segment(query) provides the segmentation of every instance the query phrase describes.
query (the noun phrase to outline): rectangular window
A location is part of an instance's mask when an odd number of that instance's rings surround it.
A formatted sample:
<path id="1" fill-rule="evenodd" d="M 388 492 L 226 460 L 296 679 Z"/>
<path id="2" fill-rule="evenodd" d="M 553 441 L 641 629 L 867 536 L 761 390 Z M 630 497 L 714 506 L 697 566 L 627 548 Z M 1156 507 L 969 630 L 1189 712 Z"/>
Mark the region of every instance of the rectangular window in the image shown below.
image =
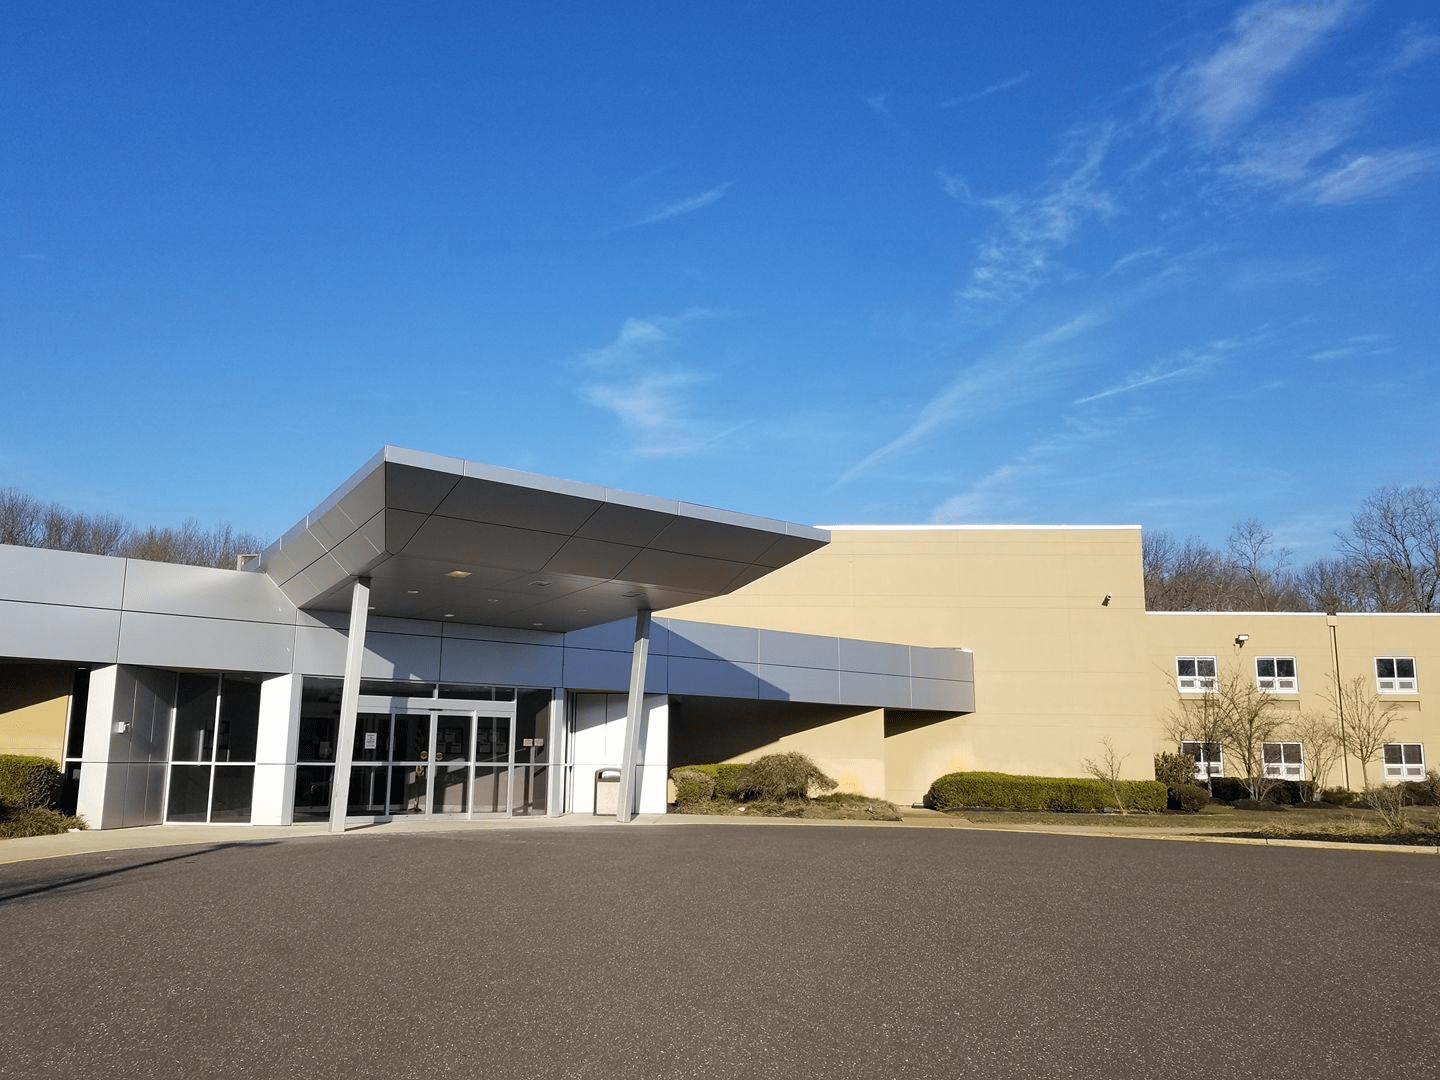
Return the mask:
<path id="1" fill-rule="evenodd" d="M 1298 681 L 1296 673 L 1296 662 L 1294 657 L 1256 657 L 1257 684 L 1260 689 L 1276 692 L 1293 693 L 1298 691 Z"/>
<path id="2" fill-rule="evenodd" d="M 1196 779 L 1203 780 L 1211 776 L 1223 776 L 1223 752 L 1221 744 L 1216 742 L 1185 741 L 1180 744 L 1180 752 L 1193 758 L 1196 762 Z"/>
<path id="3" fill-rule="evenodd" d="M 1423 743 L 1388 743 L 1383 747 L 1383 757 L 1386 780 L 1415 780 L 1424 779 L 1425 773 Z"/>
<path id="4" fill-rule="evenodd" d="M 1413 657 L 1376 657 L 1375 662 L 1378 691 L 1382 693 L 1416 693 L 1418 686 L 1416 675 L 1415 661 Z"/>
<path id="5" fill-rule="evenodd" d="M 1302 744 L 1297 742 L 1266 742 L 1261 745 L 1264 776 L 1301 781 L 1304 777 Z"/>
<path id="6" fill-rule="evenodd" d="M 1179 690 L 1186 692 L 1201 692 L 1214 690 L 1216 683 L 1216 659 L 1212 656 L 1178 656 L 1176 660 L 1177 684 Z"/>

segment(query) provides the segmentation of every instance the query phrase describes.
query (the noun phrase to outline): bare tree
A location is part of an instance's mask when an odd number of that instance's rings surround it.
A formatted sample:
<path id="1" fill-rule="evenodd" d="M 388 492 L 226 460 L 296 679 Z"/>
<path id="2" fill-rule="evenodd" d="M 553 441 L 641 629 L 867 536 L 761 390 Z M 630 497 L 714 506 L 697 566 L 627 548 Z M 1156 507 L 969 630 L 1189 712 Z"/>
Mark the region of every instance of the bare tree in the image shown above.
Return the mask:
<path id="1" fill-rule="evenodd" d="M 1350 528 L 1337 534 L 1342 551 L 1350 559 L 1372 597 L 1376 611 L 1434 612 L 1440 595 L 1440 488 L 1389 486 L 1370 494 L 1352 519 Z"/>
<path id="2" fill-rule="evenodd" d="M 1087 774 L 1107 784 L 1110 788 L 1122 815 L 1128 814 L 1122 793 L 1121 769 L 1125 760 L 1128 755 L 1118 755 L 1111 739 L 1107 736 L 1101 739 L 1103 753 L 1099 762 L 1086 758 L 1082 764 Z"/>
<path id="3" fill-rule="evenodd" d="M 1386 743 L 1391 741 L 1391 726 L 1403 719 L 1403 714 L 1393 703 L 1381 702 L 1368 677 L 1361 675 L 1339 683 L 1331 676 L 1330 685 L 1331 708 L 1335 714 L 1342 750 L 1361 764 L 1363 788 L 1369 790 L 1368 766 L 1380 756 Z"/>
<path id="4" fill-rule="evenodd" d="M 1327 777 L 1342 751 L 1339 729 L 1334 716 L 1322 712 L 1303 711 L 1289 726 L 1290 734 L 1302 744 L 1304 762 L 1313 786 L 1312 799 L 1319 800 Z"/>
<path id="5" fill-rule="evenodd" d="M 1229 535 L 1227 545 L 1233 567 L 1245 576 L 1253 590 L 1257 610 L 1275 610 L 1277 595 L 1284 587 L 1284 572 L 1292 555 L 1289 549 L 1275 545 L 1273 531 L 1253 517 L 1236 524 Z"/>
<path id="6" fill-rule="evenodd" d="M 1218 745 L 1222 748 L 1227 772 L 1243 780 L 1254 799 L 1261 799 L 1278 780 L 1265 774 L 1264 744 L 1282 740 L 1286 722 L 1284 715 L 1276 708 L 1271 694 L 1258 686 L 1252 675 L 1240 668 L 1218 671 L 1213 687 L 1200 693 L 1181 693 L 1176 709 L 1167 716 L 1166 733 L 1178 743 L 1189 742 Z M 1205 783 L 1214 790 L 1207 772 Z"/>
<path id="7" fill-rule="evenodd" d="M 1300 596 L 1300 609 L 1335 613 L 1343 611 L 1374 611 L 1372 598 L 1354 560 L 1336 557 L 1318 559 L 1302 568 L 1294 579 Z"/>
<path id="8" fill-rule="evenodd" d="M 44 503 L 17 489 L 0 489 L 0 543 L 51 549 L 225 568 L 234 568 L 237 555 L 262 551 L 266 543 L 252 533 L 238 532 L 226 523 L 207 530 L 192 518 L 175 527 L 151 527 L 136 532 L 124 518 L 109 514 L 87 514 L 70 510 L 57 503 Z"/>

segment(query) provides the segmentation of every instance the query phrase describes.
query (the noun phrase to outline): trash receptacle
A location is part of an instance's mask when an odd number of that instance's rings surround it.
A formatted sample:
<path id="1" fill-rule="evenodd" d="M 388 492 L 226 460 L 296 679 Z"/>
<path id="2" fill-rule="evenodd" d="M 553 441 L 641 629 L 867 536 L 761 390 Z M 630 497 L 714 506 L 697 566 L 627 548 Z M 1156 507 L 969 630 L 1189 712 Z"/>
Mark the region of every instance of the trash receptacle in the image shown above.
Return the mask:
<path id="1" fill-rule="evenodd" d="M 618 816 L 621 770 L 617 768 L 603 768 L 596 771 L 595 784 L 594 815 L 599 816 Z"/>

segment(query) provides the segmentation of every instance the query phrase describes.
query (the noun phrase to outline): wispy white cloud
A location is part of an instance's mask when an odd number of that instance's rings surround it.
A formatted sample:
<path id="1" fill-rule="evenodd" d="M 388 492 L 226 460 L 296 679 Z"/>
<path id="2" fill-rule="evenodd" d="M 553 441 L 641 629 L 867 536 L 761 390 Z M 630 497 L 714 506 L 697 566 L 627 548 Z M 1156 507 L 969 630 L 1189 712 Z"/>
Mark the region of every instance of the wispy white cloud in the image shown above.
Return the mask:
<path id="1" fill-rule="evenodd" d="M 1207 141 L 1216 142 L 1250 120 L 1264 107 L 1275 85 L 1324 42 L 1351 15 L 1362 7 L 1360 0 L 1262 0 L 1240 10 L 1231 22 L 1229 38 L 1212 52 L 1168 74 L 1161 82 L 1162 107 L 1167 116 L 1190 123 Z"/>
<path id="2" fill-rule="evenodd" d="M 690 214 L 709 206 L 723 199 L 733 185 L 733 181 L 727 181 L 698 194 L 669 204 L 636 222 L 635 226 L 643 226 L 657 224 Z"/>
<path id="3" fill-rule="evenodd" d="M 1027 81 L 1031 77 L 1028 70 L 1008 78 L 988 85 L 974 92 L 945 100 L 940 103 L 940 108 L 947 109 L 975 102 L 1020 85 Z"/>
<path id="4" fill-rule="evenodd" d="M 1117 429 L 1114 425 L 1068 419 L 1060 431 L 1029 446 L 1012 461 L 1000 466 L 971 486 L 967 491 L 949 498 L 934 509 L 929 518 L 935 523 L 1018 521 L 1030 518 L 1032 511 L 1031 497 L 1037 480 L 1073 464 L 1073 457 L 1087 445 L 1114 437 Z"/>
<path id="5" fill-rule="evenodd" d="M 1265 335 L 1257 334 L 1248 337 L 1215 339 L 1197 348 L 1183 350 L 1164 358 L 1145 368 L 1125 375 L 1119 381 L 1102 390 L 1076 399 L 1073 405 L 1081 405 L 1143 389 L 1170 380 L 1213 370 L 1233 354 Z"/>
<path id="6" fill-rule="evenodd" d="M 888 120 L 893 117 L 887 103 L 887 93 L 877 93 L 868 96 L 863 99 L 867 107 L 878 117 Z"/>
<path id="7" fill-rule="evenodd" d="M 641 456 L 669 456 L 693 453 L 725 436 L 727 430 L 697 414 L 696 389 L 711 380 L 712 376 L 677 363 L 670 354 L 683 338 L 683 329 L 694 321 L 719 317 L 723 313 L 697 307 L 674 316 L 626 317 L 613 340 L 601 347 L 579 353 L 578 363 L 585 373 L 576 384 L 580 399 L 613 415 L 630 438 L 630 451 Z"/>
<path id="8" fill-rule="evenodd" d="M 1146 262 L 1161 257 L 1165 251 L 1159 247 L 1146 247 L 1126 254 L 1113 262 L 1104 276 L 1110 277 L 1120 273 L 1137 264 Z"/>
<path id="9" fill-rule="evenodd" d="M 1306 358 L 1315 362 L 1328 363 L 1337 361 L 1356 360 L 1382 356 L 1393 352 L 1389 336 L 1384 334 L 1370 334 L 1368 335 L 1352 335 L 1340 344 L 1308 354 Z"/>
<path id="10" fill-rule="evenodd" d="M 1416 178 L 1440 170 L 1440 149 L 1429 147 L 1414 147 L 1358 154 L 1336 167 L 1315 178 L 1305 189 L 1306 196 L 1317 205 L 1334 205 L 1350 203 L 1386 196 L 1402 188 Z"/>
<path id="11" fill-rule="evenodd" d="M 1387 73 L 1404 71 L 1440 53 L 1440 35 L 1431 32 L 1420 23 L 1411 23 L 1401 33 L 1397 41 L 1394 55 L 1386 66 Z"/>
<path id="12" fill-rule="evenodd" d="M 837 479 L 836 489 L 902 450 L 919 443 L 941 429 L 1033 396 L 1046 384 L 1039 376 L 1047 369 L 1065 362 L 1063 350 L 1110 318 L 1108 311 L 1088 311 L 1029 339 L 1014 348 L 992 354 L 965 369 L 923 406 L 908 427 L 900 434 L 853 465 Z"/>
<path id="13" fill-rule="evenodd" d="M 1101 185 L 1101 167 L 1114 134 L 1108 126 L 1078 146 L 1078 163 L 1057 181 L 1034 197 L 1008 195 L 973 201 L 962 179 L 943 175 L 951 194 L 997 212 L 1000 221 L 983 242 L 968 282 L 957 294 L 965 304 L 980 305 L 1015 299 L 1036 288 L 1052 272 L 1054 255 L 1071 243 L 1082 224 L 1089 218 L 1107 219 L 1117 211 L 1114 201 Z"/>

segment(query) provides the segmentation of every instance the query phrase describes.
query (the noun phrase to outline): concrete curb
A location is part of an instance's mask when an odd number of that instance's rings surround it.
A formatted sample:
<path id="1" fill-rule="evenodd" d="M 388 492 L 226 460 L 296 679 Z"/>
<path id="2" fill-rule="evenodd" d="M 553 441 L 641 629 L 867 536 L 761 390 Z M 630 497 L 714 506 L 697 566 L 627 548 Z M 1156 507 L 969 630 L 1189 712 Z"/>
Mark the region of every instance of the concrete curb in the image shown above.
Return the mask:
<path id="1" fill-rule="evenodd" d="M 71 856 L 186 846 L 213 846 L 305 839 L 317 840 L 367 836 L 390 837 L 409 834 L 557 828 L 624 828 L 614 818 L 575 814 L 560 817 L 513 818 L 479 821 L 400 821 L 350 826 L 344 834 L 331 834 L 325 824 L 281 826 L 221 825 L 159 825 L 0 840 L 0 865 Z M 636 815 L 634 823 L 683 827 L 698 824 L 737 826 L 813 826 L 859 828 L 911 828 L 1001 832 L 1143 840 L 1429 855 L 1440 855 L 1440 846 L 1382 844 L 1273 838 L 1230 837 L 1211 834 L 1077 826 L 1056 828 L 1039 825 L 987 825 L 938 815 L 913 815 L 899 822 L 750 817 L 738 815 L 665 815 Z"/>

